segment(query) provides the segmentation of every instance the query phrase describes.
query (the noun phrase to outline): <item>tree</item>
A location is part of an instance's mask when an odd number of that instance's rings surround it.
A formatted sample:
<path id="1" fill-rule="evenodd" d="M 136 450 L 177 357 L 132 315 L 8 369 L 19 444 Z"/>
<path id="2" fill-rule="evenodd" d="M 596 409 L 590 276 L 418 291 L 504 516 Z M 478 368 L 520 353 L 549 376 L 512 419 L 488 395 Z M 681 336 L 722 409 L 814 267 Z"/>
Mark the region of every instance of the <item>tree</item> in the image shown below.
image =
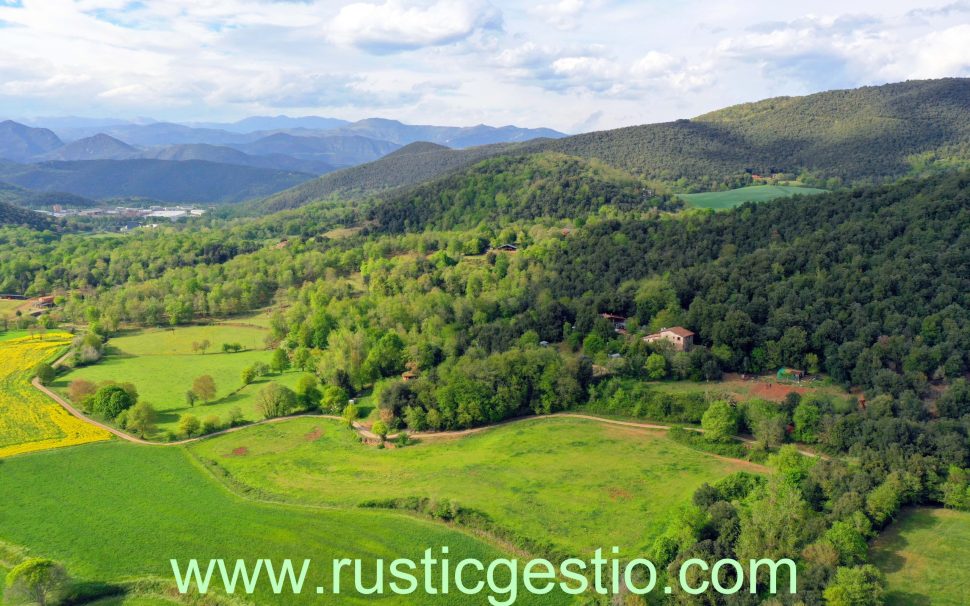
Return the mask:
<path id="1" fill-rule="evenodd" d="M 652 380 L 659 380 L 664 378 L 667 374 L 667 362 L 665 357 L 658 353 L 653 353 L 648 356 L 645 367 L 648 377 Z"/>
<path id="2" fill-rule="evenodd" d="M 844 521 L 836 521 L 825 534 L 825 538 L 834 546 L 839 555 L 839 560 L 841 564 L 849 566 L 865 562 L 868 551 L 868 544 L 865 536 L 852 523 Z"/>
<path id="3" fill-rule="evenodd" d="M 373 423 L 371 428 L 371 432 L 378 436 L 382 442 L 384 442 L 389 430 L 387 425 L 384 421 L 378 420 Z"/>
<path id="4" fill-rule="evenodd" d="M 346 421 L 348 426 L 353 426 L 353 424 L 359 416 L 359 411 L 355 404 L 349 402 L 343 410 L 342 415 L 343 419 Z"/>
<path id="5" fill-rule="evenodd" d="M 707 440 L 715 442 L 721 442 L 730 441 L 737 432 L 738 426 L 738 416 L 736 408 L 726 401 L 713 401 L 703 415 L 701 423 Z"/>
<path id="6" fill-rule="evenodd" d="M 193 415 L 181 415 L 179 423 L 179 430 L 182 435 L 186 437 L 193 437 L 198 433 L 201 426 L 198 418 Z"/>
<path id="7" fill-rule="evenodd" d="M 320 402 L 320 409 L 326 412 L 336 414 L 346 409 L 344 408 L 348 405 L 349 397 L 347 393 L 343 388 L 333 385 L 327 385 L 322 388 L 322 392 Z"/>
<path id="8" fill-rule="evenodd" d="M 209 375 L 201 375 L 194 380 L 192 388 L 192 392 L 201 400 L 207 404 L 216 397 L 217 389 L 214 379 Z"/>
<path id="9" fill-rule="evenodd" d="M 71 401 L 77 404 L 83 404 L 86 399 L 94 395 L 97 390 L 97 386 L 93 382 L 82 379 L 74 379 L 69 384 L 67 392 Z"/>
<path id="10" fill-rule="evenodd" d="M 266 419 L 283 416 L 289 413 L 294 407 L 297 401 L 296 394 L 291 390 L 274 382 L 264 386 L 257 395 L 256 402 L 257 408 Z"/>
<path id="11" fill-rule="evenodd" d="M 41 362 L 35 367 L 34 371 L 35 375 L 42 385 L 48 385 L 56 376 L 56 371 L 48 362 Z"/>
<path id="12" fill-rule="evenodd" d="M 820 428 L 821 418 L 821 412 L 818 406 L 814 402 L 802 400 L 795 409 L 793 415 L 793 420 L 795 429 L 794 436 L 796 440 L 809 443 L 813 443 L 818 441 L 818 433 Z"/>
<path id="13" fill-rule="evenodd" d="M 221 429 L 221 423 L 219 417 L 215 415 L 209 415 L 202 421 L 201 430 L 203 434 L 208 434 L 213 433 Z"/>
<path id="14" fill-rule="evenodd" d="M 206 351 L 210 346 L 211 344 L 209 340 L 205 339 L 198 343 L 198 348 L 201 352 L 204 355 Z"/>
<path id="15" fill-rule="evenodd" d="M 309 374 L 305 374 L 299 378 L 297 385 L 296 392 L 301 405 L 306 409 L 316 409 L 320 404 L 322 395 L 318 385 L 316 376 Z"/>
<path id="16" fill-rule="evenodd" d="M 835 581 L 824 590 L 824 597 L 828 606 L 882 606 L 885 589 L 885 578 L 879 570 L 870 564 L 850 568 L 842 567 L 837 569 Z"/>
<path id="17" fill-rule="evenodd" d="M 248 366 L 241 371 L 241 376 L 242 382 L 244 386 L 253 383 L 257 376 L 257 371 L 255 366 Z"/>
<path id="18" fill-rule="evenodd" d="M 185 398 L 186 402 L 189 407 L 194 407 L 198 399 L 198 397 L 194 391 L 190 389 L 185 394 Z"/>
<path id="19" fill-rule="evenodd" d="M 108 385 L 99 389 L 92 398 L 91 410 L 95 413 L 106 419 L 114 419 L 125 410 L 131 407 L 135 404 L 135 400 L 122 386 L 116 385 Z"/>
<path id="20" fill-rule="evenodd" d="M 300 347 L 295 350 L 293 357 L 293 366 L 296 368 L 305 372 L 309 372 L 313 366 L 312 356 L 309 349 L 305 347 Z"/>
<path id="21" fill-rule="evenodd" d="M 241 408 L 238 406 L 233 406 L 228 412 L 228 416 L 227 425 L 230 427 L 235 427 L 244 424 L 244 415 Z"/>
<path id="22" fill-rule="evenodd" d="M 290 368 L 290 361 L 287 353 L 284 349 L 280 348 L 274 350 L 271 358 L 270 367 L 273 371 L 279 374 L 284 372 Z"/>
<path id="23" fill-rule="evenodd" d="M 51 560 L 39 558 L 31 558 L 14 567 L 7 575 L 5 597 L 12 604 L 37 604 L 45 606 L 56 602 L 68 585 L 69 578 L 65 569 L 59 564 Z"/>
<path id="24" fill-rule="evenodd" d="M 158 415 L 157 412 L 152 405 L 146 402 L 139 402 L 127 411 L 127 428 L 137 432 L 143 437 L 155 432 Z"/>

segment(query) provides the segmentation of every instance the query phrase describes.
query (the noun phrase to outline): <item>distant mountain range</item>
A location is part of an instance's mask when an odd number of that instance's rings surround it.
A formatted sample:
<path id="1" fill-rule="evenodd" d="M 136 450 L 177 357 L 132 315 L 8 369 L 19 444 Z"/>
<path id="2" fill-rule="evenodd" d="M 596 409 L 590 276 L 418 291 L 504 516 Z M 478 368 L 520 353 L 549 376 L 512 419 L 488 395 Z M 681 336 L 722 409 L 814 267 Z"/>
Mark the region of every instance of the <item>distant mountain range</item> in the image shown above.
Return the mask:
<path id="1" fill-rule="evenodd" d="M 801 177 L 826 186 L 891 180 L 904 175 L 958 166 L 970 167 L 970 78 L 946 78 L 825 92 L 801 97 L 782 97 L 734 106 L 691 119 L 582 134 L 563 138 L 547 138 L 460 150 L 427 146 L 409 147 L 375 161 L 324 175 L 254 204 L 262 212 L 296 207 L 334 194 L 363 195 L 413 185 L 463 169 L 491 156 L 556 152 L 602 162 L 643 178 L 663 183 L 675 189 L 714 190 L 752 182 L 752 175 L 786 174 L 793 179 Z"/>
<path id="2" fill-rule="evenodd" d="M 333 118 L 317 117 L 257 116 L 230 123 L 203 123 L 181 124 L 140 120 L 136 122 L 70 117 L 38 119 L 29 125 L 9 120 L 0 123 L 0 167 L 11 161 L 20 165 L 0 169 L 0 180 L 42 192 L 61 191 L 94 198 L 142 195 L 163 201 L 196 202 L 236 202 L 243 194 L 268 195 L 318 175 L 371 162 L 418 141 L 455 148 L 467 148 L 499 142 L 527 141 L 538 137 L 558 138 L 565 135 L 549 129 L 528 129 L 509 126 L 446 127 L 427 125 L 408 125 L 394 120 L 370 119 L 353 123 Z M 195 180 L 196 187 L 176 187 L 161 181 L 180 177 L 168 163 L 196 162 L 184 173 Z M 238 176 L 239 188 L 225 178 L 230 174 Z M 221 183 L 227 188 L 216 192 L 212 183 Z M 164 187 L 162 195 L 152 189 L 157 185 Z M 95 176 L 106 181 L 96 184 L 90 180 Z M 172 199 L 176 194 L 187 198 Z"/>

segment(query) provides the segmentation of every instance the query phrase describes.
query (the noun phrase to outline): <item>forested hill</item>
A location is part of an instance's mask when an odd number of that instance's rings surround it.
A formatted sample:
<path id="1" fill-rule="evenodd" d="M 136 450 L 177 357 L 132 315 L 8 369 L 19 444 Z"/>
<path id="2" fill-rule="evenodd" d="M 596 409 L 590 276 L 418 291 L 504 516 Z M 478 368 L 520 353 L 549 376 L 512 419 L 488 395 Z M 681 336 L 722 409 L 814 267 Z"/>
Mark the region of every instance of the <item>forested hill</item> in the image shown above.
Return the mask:
<path id="1" fill-rule="evenodd" d="M 552 263 L 548 288 L 562 296 L 582 298 L 579 309 L 607 309 L 651 320 L 662 308 L 671 324 L 682 323 L 698 333 L 700 342 L 722 347 L 731 368 L 760 372 L 783 364 L 800 365 L 808 352 L 820 356 L 825 370 L 838 380 L 898 394 L 905 388 L 924 393 L 927 379 L 957 378 L 970 366 L 970 172 L 907 181 L 895 185 L 798 198 L 761 205 L 749 204 L 727 213 L 652 221 L 603 222 L 571 235 Z M 637 294 L 634 280 L 667 275 L 672 299 Z"/>
<path id="2" fill-rule="evenodd" d="M 441 176 L 455 170 L 470 166 L 482 160 L 514 149 L 517 144 L 497 144 L 458 150 L 425 143 L 414 143 L 373 162 L 331 173 L 282 192 L 254 205 L 253 210 L 262 213 L 295 208 L 336 195 L 366 195 L 386 190 L 418 184 Z"/>
<path id="3" fill-rule="evenodd" d="M 970 79 L 949 79 L 917 81 L 856 89 L 825 92 L 802 97 L 783 97 L 731 107 L 690 120 L 631 127 L 530 144 L 526 149 L 559 151 L 572 155 L 595 158 L 644 177 L 679 183 L 683 186 L 715 189 L 719 184 L 740 185 L 747 170 L 758 174 L 787 173 L 798 176 L 807 171 L 819 185 L 829 178 L 845 182 L 875 182 L 899 177 L 910 171 L 909 157 L 916 154 L 938 151 L 943 160 L 970 141 Z"/>
<path id="4" fill-rule="evenodd" d="M 705 191 L 751 184 L 751 173 L 760 175 L 782 173 L 828 189 L 844 184 L 879 183 L 933 167 L 970 166 L 970 79 L 949 78 L 820 93 L 802 97 L 784 97 L 735 106 L 688 120 L 623 128 L 556 139 L 451 150 L 423 146 L 421 150 L 402 150 L 374 162 L 332 173 L 276 195 L 251 207 L 259 213 L 297 207 L 334 195 L 363 195 L 429 181 L 498 154 L 554 152 L 594 159 L 646 179 L 663 182 L 683 191 Z"/>
<path id="5" fill-rule="evenodd" d="M 45 216 L 36 212 L 11 205 L 4 202 L 0 202 L 0 226 L 23 226 L 41 230 L 51 227 L 51 221 Z"/>
<path id="6" fill-rule="evenodd" d="M 472 167 L 420 186 L 388 194 L 371 209 L 368 218 L 376 223 L 378 230 L 395 232 L 433 227 L 439 229 L 471 228 L 483 223 L 493 226 L 515 220 L 528 220 L 541 217 L 572 218 L 584 217 L 607 205 L 623 211 L 668 206 L 670 199 L 661 196 L 644 182 L 626 173 L 598 162 L 552 153 L 522 156 L 501 156 L 483 161 Z"/>

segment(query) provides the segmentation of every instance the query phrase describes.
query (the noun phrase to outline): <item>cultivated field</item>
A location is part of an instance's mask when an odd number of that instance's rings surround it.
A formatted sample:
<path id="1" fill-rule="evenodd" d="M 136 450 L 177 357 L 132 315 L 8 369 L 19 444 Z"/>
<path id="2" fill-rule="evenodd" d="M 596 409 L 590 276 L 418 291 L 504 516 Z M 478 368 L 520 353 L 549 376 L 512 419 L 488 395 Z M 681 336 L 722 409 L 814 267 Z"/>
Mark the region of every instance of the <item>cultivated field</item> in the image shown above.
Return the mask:
<path id="1" fill-rule="evenodd" d="M 777 381 L 773 375 L 762 377 L 742 379 L 740 375 L 726 374 L 723 380 L 710 382 L 680 381 L 657 381 L 648 383 L 651 389 L 674 394 L 703 393 L 714 399 L 725 397 L 738 401 L 757 399 L 781 402 L 790 392 L 802 395 L 814 394 L 828 396 L 845 405 L 854 405 L 854 397 L 839 386 L 816 381 L 815 382 L 805 381 L 798 383 Z"/>
<path id="2" fill-rule="evenodd" d="M 419 558 L 425 549 L 449 546 L 452 557 L 473 557 L 487 561 L 504 555 L 478 539 L 436 523 L 385 511 L 321 509 L 258 503 L 235 496 L 200 469 L 182 447 L 157 448 L 115 442 L 13 458 L 0 465 L 0 486 L 9 487 L 0 501 L 0 541 L 29 546 L 31 554 L 54 558 L 64 563 L 75 578 L 109 582 L 149 575 L 171 580 L 170 559 L 206 558 L 265 558 L 313 559 L 308 585 L 330 587 L 330 562 L 335 558 L 361 558 L 371 567 L 364 570 L 364 583 L 372 583 L 374 559 Z M 421 591 L 411 596 L 368 600 L 342 593 L 339 597 L 307 591 L 302 595 L 271 596 L 266 584 L 247 602 L 259 604 L 422 604 Z M 447 605 L 487 604 L 485 595 L 474 598 L 452 593 L 433 602 Z M 562 596 L 535 597 L 521 594 L 517 604 L 564 604 Z M 353 588 L 353 572 L 345 569 L 342 586 Z"/>
<path id="3" fill-rule="evenodd" d="M 796 186 L 763 185 L 746 187 L 720 192 L 710 192 L 691 194 L 677 194 L 693 207 L 720 210 L 733 208 L 747 202 L 763 202 L 792 196 L 800 194 L 809 195 L 823 193 L 827 190 Z"/>
<path id="4" fill-rule="evenodd" d="M 189 449 L 203 459 L 217 462 L 238 482 L 281 497 L 314 504 L 353 506 L 365 500 L 415 496 L 451 500 L 486 513 L 499 525 L 531 539 L 549 543 L 583 556 L 598 547 L 618 546 L 626 553 L 644 553 L 663 530 L 674 509 L 689 501 L 694 490 L 705 481 L 713 481 L 735 471 L 764 469 L 747 463 L 717 458 L 688 448 L 666 438 L 664 432 L 609 426 L 590 420 L 541 418 L 517 422 L 453 439 L 437 439 L 399 449 L 380 450 L 359 444 L 347 428 L 326 419 L 300 419 L 254 428 L 194 444 Z"/>
<path id="5" fill-rule="evenodd" d="M 234 323 L 139 331 L 111 339 L 104 359 L 93 365 L 76 369 L 60 377 L 52 386 L 63 394 L 71 381 L 78 378 L 96 382 L 110 380 L 133 383 L 138 390 L 140 400 L 151 403 L 160 413 L 159 426 L 160 431 L 175 431 L 181 414 L 192 414 L 200 418 L 215 415 L 225 422 L 230 409 L 238 406 L 247 420 L 260 420 L 255 402 L 259 389 L 269 381 L 276 381 L 293 388 L 301 376 L 301 372 L 291 372 L 265 377 L 246 387 L 242 387 L 241 374 L 243 369 L 257 362 L 269 363 L 271 355 L 263 343 L 268 330 L 250 324 L 249 318 Z M 208 405 L 198 402 L 193 408 L 187 405 L 185 395 L 196 377 L 207 374 L 213 377 L 217 388 L 216 399 Z M 248 349 L 238 353 L 222 353 L 221 343 L 239 343 Z M 208 353 L 193 353 L 192 342 L 210 341 Z"/>
<path id="6" fill-rule="evenodd" d="M 22 336 L 0 340 L 0 458 L 30 452 L 109 439 L 111 435 L 73 417 L 56 403 L 39 392 L 30 383 L 33 369 L 40 362 L 53 359 L 69 344 L 71 335 L 59 331 L 36 337 Z"/>
<path id="7" fill-rule="evenodd" d="M 904 512 L 896 522 L 873 543 L 872 560 L 887 576 L 889 584 L 888 606 L 960 606 L 970 603 L 970 569 L 966 566 L 970 556 L 970 513 L 943 509 L 915 508 Z"/>

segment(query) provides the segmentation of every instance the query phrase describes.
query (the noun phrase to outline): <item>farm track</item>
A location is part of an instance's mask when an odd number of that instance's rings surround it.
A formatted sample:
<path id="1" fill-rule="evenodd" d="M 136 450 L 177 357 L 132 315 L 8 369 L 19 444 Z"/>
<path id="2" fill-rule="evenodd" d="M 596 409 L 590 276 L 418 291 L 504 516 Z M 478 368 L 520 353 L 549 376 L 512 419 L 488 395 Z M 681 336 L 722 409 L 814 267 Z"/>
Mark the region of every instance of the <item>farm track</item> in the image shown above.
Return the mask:
<path id="1" fill-rule="evenodd" d="M 138 444 L 152 446 L 177 446 L 190 444 L 203 440 L 233 433 L 256 426 L 273 424 L 301 418 L 317 418 L 344 421 L 341 416 L 322 414 L 300 414 L 274 418 L 222 430 L 202 436 L 169 442 L 155 442 L 139 438 L 114 427 L 91 418 L 34 378 L 31 385 L 52 399 L 77 418 L 109 432 L 122 440 Z M 571 418 L 595 421 L 608 425 L 647 430 L 667 431 L 675 427 L 670 425 L 619 420 L 585 414 L 565 412 L 516 418 L 485 426 L 462 430 L 435 432 L 416 432 L 408 434 L 411 439 L 430 440 L 455 438 L 483 432 L 501 426 L 543 419 Z M 381 439 L 361 423 L 354 422 L 353 429 L 367 442 L 377 442 Z M 827 459 L 828 457 L 806 449 L 799 449 L 799 453 L 814 458 Z M 747 444 L 754 444 L 755 440 L 741 435 L 735 438 Z M 686 430 L 702 433 L 704 429 L 687 427 Z M 711 456 L 734 461 L 738 459 L 711 454 Z M 394 439 L 397 434 L 391 434 L 387 439 Z"/>

